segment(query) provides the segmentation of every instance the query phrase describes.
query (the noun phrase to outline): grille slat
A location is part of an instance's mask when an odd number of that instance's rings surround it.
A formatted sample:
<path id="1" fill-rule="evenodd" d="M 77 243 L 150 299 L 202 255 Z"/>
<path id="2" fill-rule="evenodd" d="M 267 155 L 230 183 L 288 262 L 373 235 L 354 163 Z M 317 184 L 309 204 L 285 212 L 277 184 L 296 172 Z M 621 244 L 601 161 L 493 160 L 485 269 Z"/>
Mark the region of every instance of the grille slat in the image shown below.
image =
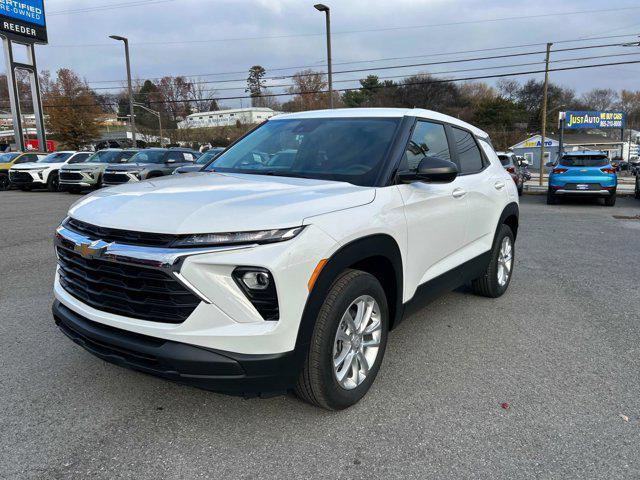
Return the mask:
<path id="1" fill-rule="evenodd" d="M 169 234 L 160 234 L 143 232 L 139 232 L 95 226 L 69 217 L 64 226 L 92 240 L 102 240 L 106 242 L 116 242 L 129 245 L 160 247 L 169 247 L 179 237 Z"/>
<path id="2" fill-rule="evenodd" d="M 82 174 L 78 172 L 73 172 L 61 171 L 60 174 L 60 179 L 63 180 L 82 180 L 83 178 Z"/>
<path id="3" fill-rule="evenodd" d="M 98 310 L 144 320 L 171 323 L 180 323 L 186 319 L 200 303 L 200 299 L 175 279 L 163 272 L 148 268 L 121 264 L 99 259 L 86 259 L 74 252 L 58 247 L 60 281 L 63 288 L 75 297 Z"/>

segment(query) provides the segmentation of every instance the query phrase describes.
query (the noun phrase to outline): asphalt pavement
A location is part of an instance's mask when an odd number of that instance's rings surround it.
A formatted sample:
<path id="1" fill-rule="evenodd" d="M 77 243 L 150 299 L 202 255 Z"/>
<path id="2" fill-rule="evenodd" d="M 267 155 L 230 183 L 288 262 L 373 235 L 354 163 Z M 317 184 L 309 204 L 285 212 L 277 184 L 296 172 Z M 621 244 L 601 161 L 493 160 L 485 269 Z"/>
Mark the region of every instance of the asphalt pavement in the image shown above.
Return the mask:
<path id="1" fill-rule="evenodd" d="M 262 479 L 345 478 L 640 478 L 640 218 L 640 200 L 620 197 L 614 209 L 586 201 L 547 207 L 542 196 L 523 197 L 514 278 L 506 295 L 496 301 L 478 297 L 463 288 L 445 296 L 407 320 L 392 333 L 380 375 L 365 400 L 347 411 L 330 413 L 302 403 L 292 396 L 246 400 L 197 390 L 108 364 L 94 357 L 64 337 L 55 326 L 50 313 L 55 262 L 52 244 L 52 231 L 77 196 L 61 193 L 0 191 L 0 479 L 151 478 L 258 478 Z"/>

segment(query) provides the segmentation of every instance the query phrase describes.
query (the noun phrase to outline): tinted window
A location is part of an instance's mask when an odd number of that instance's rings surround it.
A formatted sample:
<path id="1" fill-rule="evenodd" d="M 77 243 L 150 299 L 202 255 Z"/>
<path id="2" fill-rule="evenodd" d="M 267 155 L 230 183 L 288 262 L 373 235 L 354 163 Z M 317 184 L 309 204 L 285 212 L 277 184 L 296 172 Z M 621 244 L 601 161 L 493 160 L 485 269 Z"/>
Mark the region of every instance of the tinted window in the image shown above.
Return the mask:
<path id="1" fill-rule="evenodd" d="M 163 163 L 166 152 L 165 150 L 148 150 L 144 151 L 141 151 L 132 157 L 130 161 L 132 163 Z"/>
<path id="2" fill-rule="evenodd" d="M 16 161 L 17 164 L 33 162 L 37 162 L 41 157 L 35 154 L 25 154 Z"/>
<path id="3" fill-rule="evenodd" d="M 88 159 L 91 154 L 89 153 L 77 153 L 69 162 L 70 164 L 74 164 L 81 163 L 85 162 Z"/>
<path id="4" fill-rule="evenodd" d="M 218 148 L 213 148 L 204 153 L 203 155 L 199 157 L 196 163 L 202 165 L 209 163 L 212 160 L 216 157 L 224 150 L 223 148 L 217 149 Z"/>
<path id="5" fill-rule="evenodd" d="M 74 153 L 66 152 L 59 152 L 50 154 L 45 157 L 38 160 L 38 163 L 60 163 L 64 162 L 71 157 Z"/>
<path id="6" fill-rule="evenodd" d="M 277 120 L 267 122 L 221 154 L 205 169 L 212 171 L 276 175 L 342 181 L 363 186 L 373 186 L 380 173 L 400 119 L 396 118 L 309 118 L 305 119 Z M 276 165 L 269 164 L 275 158 Z"/>
<path id="7" fill-rule="evenodd" d="M 19 153 L 15 152 L 13 153 L 9 153 L 1 154 L 0 157 L 0 163 L 6 163 L 10 162 L 20 155 Z"/>
<path id="8" fill-rule="evenodd" d="M 480 172 L 483 168 L 482 156 L 478 146 L 473 136 L 468 132 L 458 128 L 452 127 L 454 141 L 456 145 L 457 150 L 460 163 L 460 174 Z"/>
<path id="9" fill-rule="evenodd" d="M 502 165 L 506 167 L 511 165 L 511 157 L 507 155 L 498 155 L 498 159 L 499 158 Z"/>
<path id="10" fill-rule="evenodd" d="M 400 170 L 416 170 L 421 160 L 426 157 L 435 157 L 447 160 L 451 160 L 445 129 L 444 125 L 423 121 L 418 121 L 415 127 L 411 138 L 407 147 Z"/>
<path id="11" fill-rule="evenodd" d="M 577 167 L 600 167 L 608 165 L 609 163 L 608 157 L 604 155 L 581 155 L 569 156 L 565 155 L 560 161 L 560 165 L 564 166 Z"/>

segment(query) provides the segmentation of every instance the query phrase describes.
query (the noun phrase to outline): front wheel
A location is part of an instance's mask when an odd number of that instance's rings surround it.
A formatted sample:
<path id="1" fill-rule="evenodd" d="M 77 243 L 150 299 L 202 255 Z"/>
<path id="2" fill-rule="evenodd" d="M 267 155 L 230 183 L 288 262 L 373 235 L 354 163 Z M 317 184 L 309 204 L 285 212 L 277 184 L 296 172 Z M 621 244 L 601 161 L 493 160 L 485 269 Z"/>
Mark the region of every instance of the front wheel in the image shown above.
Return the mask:
<path id="1" fill-rule="evenodd" d="M 59 183 L 59 177 L 57 173 L 53 172 L 49 175 L 49 177 L 47 181 L 47 190 L 51 192 L 55 192 L 59 191 L 60 184 Z"/>
<path id="2" fill-rule="evenodd" d="M 472 281 L 472 290 L 479 295 L 491 298 L 497 298 L 504 294 L 510 283 L 512 275 L 515 255 L 514 235 L 512 229 L 507 225 L 503 224 L 500 228 L 492 250 L 489 265 L 482 276 Z"/>
<path id="3" fill-rule="evenodd" d="M 365 272 L 354 270 L 346 270 L 334 282 L 319 312 L 312 337 L 310 348 L 295 390 L 298 397 L 312 404 L 330 410 L 342 410 L 355 404 L 365 395 L 371 386 L 379 370 L 386 346 L 389 321 L 387 301 L 383 288 L 375 277 Z"/>

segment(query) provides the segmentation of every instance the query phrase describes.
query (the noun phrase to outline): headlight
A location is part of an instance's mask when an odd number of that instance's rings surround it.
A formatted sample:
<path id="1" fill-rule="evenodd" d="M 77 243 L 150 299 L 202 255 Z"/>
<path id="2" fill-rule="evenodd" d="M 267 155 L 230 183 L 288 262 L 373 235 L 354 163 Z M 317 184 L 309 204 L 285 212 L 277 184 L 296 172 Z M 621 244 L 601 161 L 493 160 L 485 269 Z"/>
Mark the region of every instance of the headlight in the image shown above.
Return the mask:
<path id="1" fill-rule="evenodd" d="M 297 236 L 304 228 L 304 226 L 292 228 L 246 232 L 224 233 L 198 234 L 189 235 L 174 242 L 172 246 L 177 247 L 192 247 L 215 246 L 230 245 L 275 243 L 289 240 Z"/>

